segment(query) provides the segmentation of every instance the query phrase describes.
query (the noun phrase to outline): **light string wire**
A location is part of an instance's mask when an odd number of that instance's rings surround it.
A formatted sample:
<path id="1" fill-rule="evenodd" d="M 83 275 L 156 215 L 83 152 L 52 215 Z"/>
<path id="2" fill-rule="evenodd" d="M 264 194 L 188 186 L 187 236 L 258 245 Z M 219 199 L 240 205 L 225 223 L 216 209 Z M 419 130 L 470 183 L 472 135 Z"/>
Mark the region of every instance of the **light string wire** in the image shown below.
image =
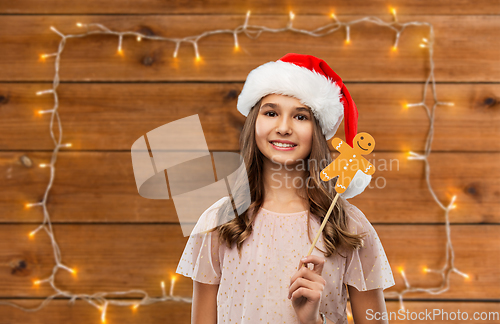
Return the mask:
<path id="1" fill-rule="evenodd" d="M 119 39 L 118 48 L 118 53 L 123 56 L 122 41 L 124 36 L 132 35 L 137 37 L 138 42 L 143 38 L 147 39 L 176 42 L 176 46 L 172 57 L 176 58 L 181 43 L 191 43 L 194 49 L 196 62 L 201 59 L 198 49 L 198 41 L 204 37 L 221 33 L 232 33 L 236 50 L 239 50 L 238 34 L 243 33 L 251 39 L 255 39 L 263 32 L 271 32 L 275 33 L 289 31 L 316 37 L 323 37 L 344 27 L 346 32 L 345 44 L 350 44 L 350 26 L 360 23 L 367 22 L 392 29 L 396 34 L 392 50 L 396 51 L 400 35 L 407 26 L 429 26 L 429 39 L 423 38 L 420 47 L 428 49 L 430 68 L 429 75 L 426 79 L 421 102 L 406 104 L 405 108 L 421 106 L 425 108 L 430 124 L 427 136 L 424 155 L 410 151 L 407 159 L 424 161 L 427 186 L 434 200 L 445 211 L 447 240 L 446 249 L 446 261 L 442 269 L 436 270 L 424 268 L 424 272 L 441 273 L 443 281 L 441 286 L 433 288 L 424 288 L 412 287 L 408 281 L 403 268 L 399 267 L 406 288 L 398 292 L 388 292 L 385 296 L 397 296 L 400 302 L 400 307 L 404 310 L 403 295 L 412 292 L 424 292 L 435 295 L 440 294 L 448 290 L 450 272 L 455 272 L 467 278 L 470 277 L 454 267 L 454 252 L 451 240 L 450 230 L 449 213 L 455 206 L 456 195 L 453 197 L 447 206 L 440 202 L 430 184 L 430 168 L 428 158 L 430 154 L 434 131 L 434 115 L 437 105 L 453 106 L 453 103 L 438 101 L 435 87 L 433 53 L 434 37 L 433 27 L 431 23 L 414 21 L 399 24 L 395 9 L 391 8 L 394 22 L 385 22 L 378 18 L 372 16 L 348 22 L 341 22 L 332 12 L 331 17 L 334 22 L 311 31 L 293 27 L 294 13 L 290 12 L 288 25 L 284 28 L 274 29 L 263 26 L 249 25 L 250 10 L 247 14 L 244 24 L 232 30 L 226 29 L 208 31 L 196 36 L 190 36 L 183 38 L 170 38 L 145 35 L 132 31 L 119 32 L 111 30 L 100 24 L 85 24 L 77 23 L 77 26 L 87 28 L 85 33 L 65 35 L 52 26 L 49 28 L 62 38 L 56 53 L 46 54 L 41 55 L 42 60 L 55 56 L 55 73 L 52 88 L 37 92 L 36 95 L 53 94 L 54 98 L 54 109 L 37 111 L 40 114 L 51 113 L 50 126 L 50 133 L 55 145 L 52 155 L 50 164 L 39 164 L 40 168 L 50 166 L 51 176 L 42 201 L 35 203 L 27 203 L 26 207 L 42 206 L 44 219 L 38 228 L 28 234 L 32 238 L 40 229 L 44 229 L 51 240 L 56 264 L 53 269 L 51 276 L 42 280 L 34 280 L 35 286 L 48 281 L 56 293 L 46 298 L 37 308 L 25 308 L 11 302 L 0 302 L 0 304 L 9 305 L 25 311 L 37 311 L 43 307 L 52 299 L 56 297 L 67 297 L 71 303 L 80 298 L 99 309 L 101 313 L 101 321 L 104 322 L 108 305 L 131 306 L 135 310 L 141 305 L 147 305 L 158 302 L 169 301 L 192 303 L 192 299 L 174 295 L 175 275 L 171 277 L 170 294 L 166 296 L 164 280 L 161 282 L 162 296 L 157 298 L 151 297 L 143 290 L 134 290 L 114 292 L 102 292 L 91 294 L 74 294 L 70 292 L 60 290 L 55 283 L 55 275 L 59 269 L 64 269 L 76 275 L 76 270 L 63 264 L 61 254 L 53 232 L 52 226 L 46 203 L 55 177 L 55 165 L 60 147 L 71 147 L 70 143 L 62 144 L 62 127 L 58 112 L 59 106 L 57 91 L 59 80 L 60 59 L 67 39 L 84 37 L 96 34 L 116 35 Z M 136 293 L 145 295 L 140 302 L 122 301 L 106 298 L 110 295 L 127 295 Z M 431 83 L 434 102 L 431 109 L 425 104 L 428 84 Z M 59 135 L 56 140 L 53 130 L 55 117 L 57 119 Z M 352 313 L 347 309 L 347 316 L 352 320 Z M 96 26 L 99 30 L 90 30 Z"/>

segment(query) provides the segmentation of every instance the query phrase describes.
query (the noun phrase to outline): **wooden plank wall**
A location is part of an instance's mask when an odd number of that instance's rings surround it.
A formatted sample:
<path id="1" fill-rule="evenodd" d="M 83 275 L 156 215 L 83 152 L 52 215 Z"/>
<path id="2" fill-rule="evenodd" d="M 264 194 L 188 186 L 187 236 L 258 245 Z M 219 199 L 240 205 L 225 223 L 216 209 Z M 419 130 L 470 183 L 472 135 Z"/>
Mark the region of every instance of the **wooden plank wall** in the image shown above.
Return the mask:
<path id="1" fill-rule="evenodd" d="M 249 70 L 290 52 L 308 53 L 325 59 L 344 80 L 360 111 L 359 129 L 371 133 L 377 141 L 375 162 L 397 160 L 399 166 L 377 172 L 387 180 L 385 188 L 369 190 L 352 200 L 373 223 L 383 243 L 397 283 L 387 291 L 401 291 L 405 285 L 397 269 L 402 265 L 412 286 L 428 288 L 442 284 L 439 275 L 422 273 L 423 266 L 435 269 L 444 266 L 446 241 L 443 210 L 435 203 L 426 187 L 424 163 L 406 160 L 408 150 L 423 152 L 429 123 L 423 108 L 402 109 L 402 102 L 419 102 L 429 67 L 425 49 L 417 46 L 429 30 L 425 27 L 409 27 L 401 37 L 398 51 L 391 52 L 395 32 L 368 24 L 352 27 L 350 46 L 345 46 L 343 30 L 322 38 L 286 33 L 265 33 L 253 40 L 239 36 L 241 51 L 234 52 L 232 35 L 214 35 L 199 42 L 202 61 L 195 64 L 192 46 L 182 45 L 177 59 L 173 59 L 174 43 L 123 38 L 124 56 L 117 55 L 118 37 L 98 35 L 68 40 L 62 57 L 58 92 L 64 143 L 71 142 L 73 147 L 61 149 L 56 164 L 56 174 L 47 205 L 64 264 L 77 268 L 76 277 L 63 270 L 56 277 L 57 285 L 64 290 L 82 294 L 140 289 L 155 297 L 161 296 L 160 281 L 169 283 L 185 244 L 172 201 L 146 200 L 137 194 L 129 151 L 134 140 L 160 125 L 198 113 L 211 151 L 238 151 L 238 135 L 245 120 L 236 110 L 237 97 Z M 55 52 L 61 38 L 49 29 L 50 25 L 67 34 L 81 32 L 76 23 L 100 23 L 116 31 L 131 30 L 151 35 L 183 37 L 214 29 L 233 28 L 243 24 L 247 10 L 252 10 L 251 23 L 284 28 L 290 10 L 295 11 L 294 27 L 312 29 L 328 23 L 332 11 L 344 22 L 372 15 L 390 22 L 389 4 L 396 6 L 399 22 L 424 21 L 433 24 L 436 40 L 434 57 L 438 100 L 455 102 L 453 107 L 441 106 L 436 110 L 433 152 L 430 158 L 431 182 L 437 196 L 444 204 L 457 194 L 457 207 L 450 215 L 452 241 L 455 251 L 455 267 L 471 276 L 469 280 L 452 273 L 447 292 L 437 295 L 418 293 L 404 295 L 406 309 L 416 312 L 437 308 L 450 312 L 500 311 L 500 166 L 500 63 L 500 7 L 497 1 L 369 1 L 275 1 L 272 6 L 263 1 L 167 1 L 151 0 L 117 1 L 45 1 L 21 0 L 0 2 L 0 175 L 0 301 L 14 302 L 26 307 L 35 307 L 54 292 L 47 283 L 34 287 L 31 280 L 49 277 L 55 260 L 49 237 L 40 231 L 31 241 L 27 235 L 44 220 L 42 208 L 25 209 L 25 203 L 41 201 L 51 175 L 49 170 L 37 166 L 49 162 L 54 145 L 49 133 L 50 115 L 36 115 L 36 110 L 53 108 L 53 96 L 36 96 L 35 92 L 50 88 L 54 77 L 54 59 L 40 60 L 40 54 Z M 37 312 L 25 313 L 14 307 L 0 305 L 0 323 L 99 323 L 99 311 L 80 299 L 72 306 L 64 299 L 55 299 Z M 128 308 L 109 306 L 107 323 L 190 323 L 190 305 L 168 302 L 141 307 L 135 312 Z M 181 276 L 176 285 L 175 295 L 192 296 L 192 280 Z M 388 299 L 388 311 L 398 311 L 398 300 Z M 425 101 L 432 103 L 430 92 Z"/>

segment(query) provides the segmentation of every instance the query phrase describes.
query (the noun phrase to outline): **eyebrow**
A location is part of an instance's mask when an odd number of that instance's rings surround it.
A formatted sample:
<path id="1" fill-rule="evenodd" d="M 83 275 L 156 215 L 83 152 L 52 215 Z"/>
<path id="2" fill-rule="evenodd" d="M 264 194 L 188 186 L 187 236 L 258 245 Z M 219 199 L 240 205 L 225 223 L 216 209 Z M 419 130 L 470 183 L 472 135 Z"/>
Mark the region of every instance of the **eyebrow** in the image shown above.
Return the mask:
<path id="1" fill-rule="evenodd" d="M 280 105 L 279 104 L 271 103 L 266 103 L 261 106 L 261 109 L 265 107 L 266 106 L 268 106 L 274 109 L 276 109 L 276 107 L 280 107 Z M 309 113 L 310 113 L 310 109 L 306 107 L 296 107 L 296 111 L 305 111 Z"/>

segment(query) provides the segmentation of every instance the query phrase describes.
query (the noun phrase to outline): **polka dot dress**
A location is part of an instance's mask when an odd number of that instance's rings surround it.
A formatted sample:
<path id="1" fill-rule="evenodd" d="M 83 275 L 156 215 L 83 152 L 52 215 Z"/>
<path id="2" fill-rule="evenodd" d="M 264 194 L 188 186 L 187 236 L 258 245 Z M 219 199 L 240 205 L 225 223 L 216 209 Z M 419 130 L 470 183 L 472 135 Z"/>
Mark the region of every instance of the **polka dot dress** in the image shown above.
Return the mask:
<path id="1" fill-rule="evenodd" d="M 253 232 L 243 244 L 241 260 L 234 244 L 231 250 L 224 244 L 218 245 L 216 232 L 190 235 L 176 272 L 203 283 L 219 285 L 217 300 L 217 323 L 295 323 L 299 322 L 288 296 L 290 279 L 297 270 L 301 257 L 306 255 L 321 224 L 314 217 L 310 219 L 310 243 L 307 233 L 307 222 L 308 212 L 278 213 L 261 208 L 254 221 Z M 374 228 L 359 209 L 342 198 L 349 220 L 349 232 L 354 233 L 368 232 L 364 240 L 364 246 L 358 250 L 340 251 L 346 258 L 336 254 L 326 259 L 322 274 L 327 283 L 323 292 L 320 309 L 331 321 L 341 324 L 348 323 L 346 313 L 347 293 L 346 284 L 356 287 L 360 291 L 380 288 L 384 289 L 395 285 L 391 269 L 382 245 Z M 211 223 L 205 219 L 215 217 L 216 209 L 213 205 L 200 218 L 197 222 Z M 316 246 L 324 250 L 323 236 L 320 237 Z M 323 253 L 314 248 L 312 254 L 325 258 Z"/>

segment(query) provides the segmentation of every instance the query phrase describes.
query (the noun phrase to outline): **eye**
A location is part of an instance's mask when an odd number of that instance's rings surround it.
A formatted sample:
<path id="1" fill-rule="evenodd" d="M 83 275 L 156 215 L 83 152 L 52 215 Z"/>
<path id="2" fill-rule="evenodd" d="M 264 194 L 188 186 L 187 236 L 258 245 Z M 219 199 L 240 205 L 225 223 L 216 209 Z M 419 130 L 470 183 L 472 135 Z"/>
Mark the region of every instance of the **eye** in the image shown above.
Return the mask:
<path id="1" fill-rule="evenodd" d="M 371 143 L 368 143 L 368 146 L 371 146 Z"/>
<path id="2" fill-rule="evenodd" d="M 277 114 L 273 111 L 268 111 L 264 113 L 264 115 L 269 116 L 268 114 L 273 114 L 273 115 L 269 117 L 273 117 Z M 306 115 L 299 114 L 301 115 L 297 115 L 297 117 L 302 117 L 304 118 L 298 120 L 304 121 L 302 120 L 306 120 L 308 119 Z"/>
<path id="3" fill-rule="evenodd" d="M 365 139 L 363 138 L 365 137 L 361 137 L 361 140 Z"/>

